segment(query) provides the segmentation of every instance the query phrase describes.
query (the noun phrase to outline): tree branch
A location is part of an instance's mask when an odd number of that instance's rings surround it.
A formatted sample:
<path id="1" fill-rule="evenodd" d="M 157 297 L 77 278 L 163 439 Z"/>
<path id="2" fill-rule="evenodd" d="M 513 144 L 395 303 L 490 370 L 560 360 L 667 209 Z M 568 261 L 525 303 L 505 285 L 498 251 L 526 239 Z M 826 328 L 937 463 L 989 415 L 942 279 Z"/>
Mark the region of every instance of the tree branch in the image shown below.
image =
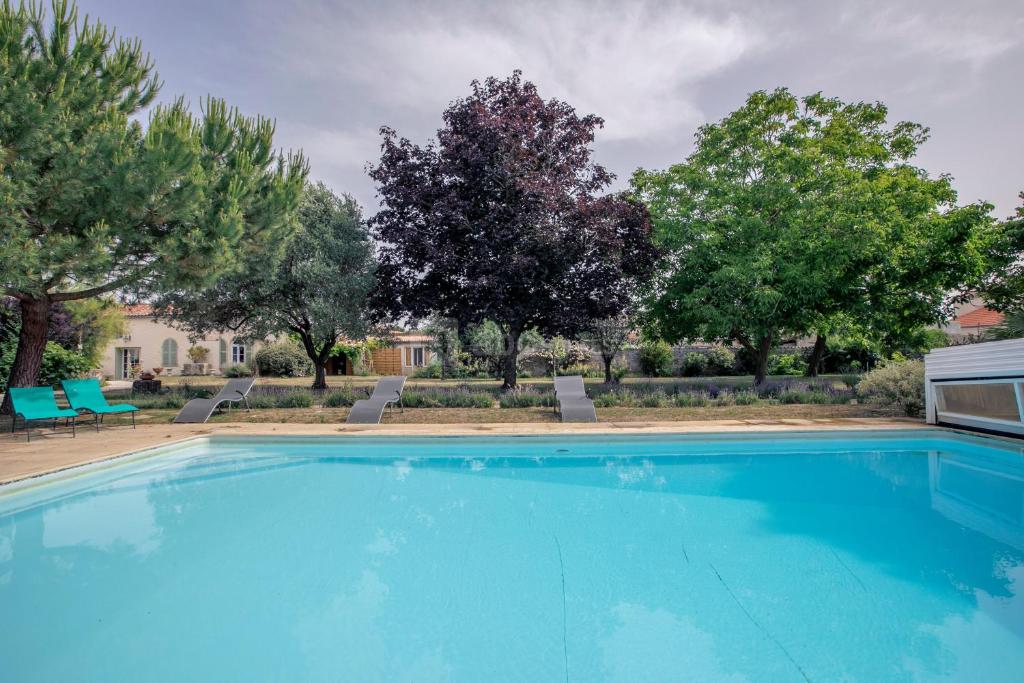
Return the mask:
<path id="1" fill-rule="evenodd" d="M 83 299 L 101 295 L 115 290 L 129 283 L 131 278 L 125 277 L 103 285 L 72 292 L 67 292 L 55 293 L 50 296 L 51 300 L 57 302 Z"/>

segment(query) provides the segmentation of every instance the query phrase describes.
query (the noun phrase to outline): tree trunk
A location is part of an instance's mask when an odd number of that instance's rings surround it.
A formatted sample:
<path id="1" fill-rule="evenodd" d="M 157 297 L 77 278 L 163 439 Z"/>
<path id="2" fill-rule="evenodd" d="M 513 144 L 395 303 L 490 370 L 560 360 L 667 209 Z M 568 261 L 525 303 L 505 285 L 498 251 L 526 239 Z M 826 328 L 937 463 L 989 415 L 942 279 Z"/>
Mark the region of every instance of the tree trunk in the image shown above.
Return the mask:
<path id="1" fill-rule="evenodd" d="M 806 375 L 809 377 L 818 377 L 826 348 L 826 335 L 819 333 L 816 337 L 815 343 L 811 354 L 808 361 L 808 365 Z"/>
<path id="2" fill-rule="evenodd" d="M 763 384 L 767 375 L 767 370 L 770 353 L 772 349 L 772 337 L 769 333 L 758 340 L 758 345 L 755 351 L 755 359 L 756 363 L 754 381 L 754 386 L 757 387 Z"/>
<path id="3" fill-rule="evenodd" d="M 315 378 L 312 387 L 313 390 L 325 390 L 328 388 L 326 380 L 326 363 L 318 360 L 319 361 L 314 362 L 315 370 Z"/>
<path id="4" fill-rule="evenodd" d="M 50 306 L 49 297 L 21 299 L 21 327 L 17 349 L 8 380 L 8 387 L 31 387 L 36 385 L 47 340 Z M 0 410 L 0 414 L 10 414 L 12 409 L 8 391 Z"/>
<path id="5" fill-rule="evenodd" d="M 605 379 L 605 383 L 610 384 L 613 382 L 612 371 L 612 363 L 614 358 L 614 354 L 610 355 L 604 354 L 602 357 L 604 364 Z"/>
<path id="6" fill-rule="evenodd" d="M 517 382 L 517 371 L 518 344 L 521 333 L 521 330 L 511 327 L 505 338 L 505 351 L 503 361 L 503 390 L 515 389 Z"/>
<path id="7" fill-rule="evenodd" d="M 326 365 L 330 358 L 332 350 L 337 340 L 336 336 L 334 339 L 326 340 L 314 360 L 315 376 L 312 389 L 317 390 L 326 390 L 328 387 L 326 380 Z M 316 345 L 312 345 L 314 349 Z"/>

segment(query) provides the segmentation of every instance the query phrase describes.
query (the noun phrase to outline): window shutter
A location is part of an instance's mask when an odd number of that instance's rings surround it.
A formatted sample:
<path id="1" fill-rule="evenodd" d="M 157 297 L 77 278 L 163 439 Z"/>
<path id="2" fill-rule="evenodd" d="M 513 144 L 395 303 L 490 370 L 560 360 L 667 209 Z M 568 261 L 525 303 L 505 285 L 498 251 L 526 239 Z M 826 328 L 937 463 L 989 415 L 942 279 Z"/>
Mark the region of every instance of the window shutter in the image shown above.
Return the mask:
<path id="1" fill-rule="evenodd" d="M 405 364 L 408 368 L 412 366 L 412 351 L 411 347 L 405 347 Z"/>
<path id="2" fill-rule="evenodd" d="M 114 351 L 115 356 L 114 363 L 114 378 L 119 380 L 124 377 L 123 356 L 123 348 L 118 347 Z"/>
<path id="3" fill-rule="evenodd" d="M 169 338 L 162 343 L 162 367 L 176 367 L 178 364 L 178 346 L 176 340 Z"/>
<path id="4" fill-rule="evenodd" d="M 220 360 L 219 364 L 222 368 L 226 366 L 228 358 L 227 353 L 227 343 L 222 337 L 219 341 L 219 352 Z"/>

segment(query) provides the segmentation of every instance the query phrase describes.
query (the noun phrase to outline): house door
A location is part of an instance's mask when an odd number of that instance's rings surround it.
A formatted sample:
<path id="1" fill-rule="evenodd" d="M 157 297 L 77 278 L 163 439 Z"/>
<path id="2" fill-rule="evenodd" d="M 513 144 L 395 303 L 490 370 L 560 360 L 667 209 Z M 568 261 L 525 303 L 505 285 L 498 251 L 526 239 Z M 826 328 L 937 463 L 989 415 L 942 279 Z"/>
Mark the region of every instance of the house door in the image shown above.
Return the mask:
<path id="1" fill-rule="evenodd" d="M 132 379 L 132 370 L 139 365 L 139 348 L 122 347 L 115 349 L 115 379 Z"/>

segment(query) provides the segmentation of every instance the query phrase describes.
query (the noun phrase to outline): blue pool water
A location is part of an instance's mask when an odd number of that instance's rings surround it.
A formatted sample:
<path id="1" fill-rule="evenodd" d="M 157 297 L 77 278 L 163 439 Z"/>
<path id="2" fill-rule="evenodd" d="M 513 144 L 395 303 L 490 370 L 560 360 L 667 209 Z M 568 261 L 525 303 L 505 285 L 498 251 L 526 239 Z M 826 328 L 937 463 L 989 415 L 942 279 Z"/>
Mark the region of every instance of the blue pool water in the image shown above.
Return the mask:
<path id="1" fill-rule="evenodd" d="M 267 440 L 216 439 L 78 474 L 0 490 L 0 681 L 984 681 L 1024 681 L 1024 458 L 1019 449 L 991 439 L 919 432 L 820 436 L 357 439 Z"/>

